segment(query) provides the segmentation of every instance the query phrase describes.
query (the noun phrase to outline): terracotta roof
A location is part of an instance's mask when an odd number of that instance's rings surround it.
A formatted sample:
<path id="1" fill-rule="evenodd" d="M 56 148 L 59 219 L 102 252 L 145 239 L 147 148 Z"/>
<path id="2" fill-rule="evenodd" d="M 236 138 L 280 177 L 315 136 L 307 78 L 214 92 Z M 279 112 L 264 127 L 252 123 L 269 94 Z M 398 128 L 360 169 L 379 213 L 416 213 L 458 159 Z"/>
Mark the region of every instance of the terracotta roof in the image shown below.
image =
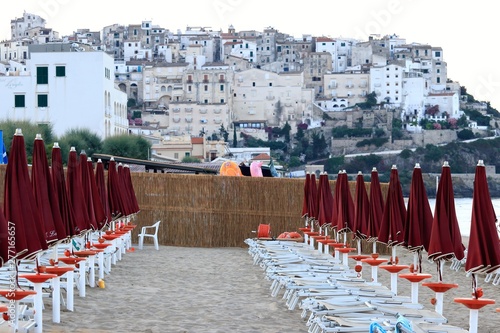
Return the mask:
<path id="1" fill-rule="evenodd" d="M 334 42 L 335 40 L 331 38 L 327 37 L 317 37 L 316 40 L 318 42 Z"/>
<path id="2" fill-rule="evenodd" d="M 203 144 L 203 140 L 204 141 L 202 137 L 192 137 L 191 139 L 191 143 L 194 144 Z"/>

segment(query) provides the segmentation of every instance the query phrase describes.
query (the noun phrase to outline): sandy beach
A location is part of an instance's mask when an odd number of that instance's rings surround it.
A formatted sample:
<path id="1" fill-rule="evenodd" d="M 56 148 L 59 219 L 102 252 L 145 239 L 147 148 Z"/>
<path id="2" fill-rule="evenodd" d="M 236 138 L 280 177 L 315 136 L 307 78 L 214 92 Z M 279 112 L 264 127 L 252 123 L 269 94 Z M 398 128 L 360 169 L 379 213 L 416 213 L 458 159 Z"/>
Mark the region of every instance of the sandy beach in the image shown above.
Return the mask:
<path id="1" fill-rule="evenodd" d="M 106 288 L 87 288 L 86 298 L 75 296 L 75 312 L 62 311 L 60 324 L 52 324 L 51 319 L 51 303 L 45 300 L 44 321 L 44 332 L 174 332 L 178 333 L 217 332 L 258 332 L 279 333 L 308 332 L 304 322 L 300 317 L 300 309 L 288 311 L 281 294 L 272 298 L 269 288 L 272 282 L 265 280 L 262 268 L 254 265 L 246 248 L 190 248 L 161 246 L 159 252 L 149 245 L 142 249 L 125 255 L 105 278 Z M 471 278 L 466 276 L 463 267 L 458 273 L 450 269 L 447 263 L 442 281 L 460 284 L 445 294 L 443 314 L 451 324 L 468 329 L 469 321 L 469 309 L 452 301 L 456 297 L 469 297 L 471 293 Z M 485 307 L 479 311 L 479 332 L 497 332 L 500 314 L 494 311 L 500 304 L 500 287 L 485 282 L 482 276 L 477 284 L 484 289 L 484 297 L 497 300 L 497 304 Z M 430 301 L 434 294 L 429 288 L 419 286 L 419 301 L 427 309 L 435 309 Z M 406 250 L 398 247 L 397 254 L 401 264 L 411 264 L 413 256 Z M 410 295 L 410 282 L 398 279 L 398 295 Z M 436 264 L 423 260 L 423 272 L 437 276 Z M 378 281 L 390 287 L 390 273 L 380 270 Z M 366 278 L 371 277 L 370 268 L 364 267 L 362 274 Z"/>

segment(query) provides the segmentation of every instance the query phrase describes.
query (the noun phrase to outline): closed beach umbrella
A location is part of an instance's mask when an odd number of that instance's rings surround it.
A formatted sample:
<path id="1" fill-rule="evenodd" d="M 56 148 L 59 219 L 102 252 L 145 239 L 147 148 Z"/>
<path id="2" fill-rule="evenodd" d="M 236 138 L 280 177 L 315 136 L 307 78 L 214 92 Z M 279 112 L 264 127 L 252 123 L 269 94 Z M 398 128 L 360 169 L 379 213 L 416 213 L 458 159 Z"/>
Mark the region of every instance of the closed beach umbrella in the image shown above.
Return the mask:
<path id="1" fill-rule="evenodd" d="M 500 268 L 500 242 L 496 226 L 497 218 L 491 200 L 486 175 L 485 167 L 482 159 L 476 167 L 472 207 L 472 213 L 469 242 L 465 267 L 466 271 L 472 273 L 490 273 Z"/>
<path id="2" fill-rule="evenodd" d="M 464 249 L 456 213 L 452 181 L 451 176 L 451 170 L 449 164 L 445 161 L 442 167 L 441 177 L 438 185 L 432 226 L 431 231 L 428 253 L 429 258 L 438 264 L 439 281 L 442 281 L 442 263 L 455 258 L 459 260 L 464 259 Z"/>
<path id="3" fill-rule="evenodd" d="M 310 178 L 310 174 L 311 173 L 307 172 L 305 178 L 305 180 L 303 190 L 303 197 L 302 214 L 302 218 L 306 218 L 307 220 L 308 214 L 308 204 L 309 194 Z"/>
<path id="4" fill-rule="evenodd" d="M 140 210 L 135 192 L 132 181 L 131 174 L 130 166 L 126 164 L 123 167 L 123 171 L 125 184 L 127 188 L 127 193 L 130 198 L 131 205 L 133 214 L 137 214 Z"/>
<path id="5" fill-rule="evenodd" d="M 67 189 L 64 168 L 62 160 L 62 153 L 58 143 L 55 142 L 52 149 L 52 160 L 51 171 L 52 183 L 56 199 L 58 202 L 60 213 L 67 237 L 71 237 L 80 234 L 81 231 L 76 223 L 73 209 L 70 202 Z"/>
<path id="6" fill-rule="evenodd" d="M 415 253 L 415 257 L 414 264 L 417 265 L 417 259 L 421 259 L 421 251 L 425 249 L 426 251 L 429 249 L 430 233 L 432 226 L 433 218 L 421 171 L 420 165 L 417 163 L 414 168 L 412 176 L 409 198 L 407 212 L 404 237 L 404 246 L 408 248 L 408 250 Z M 421 269 L 420 262 L 417 266 Z"/>
<path id="7" fill-rule="evenodd" d="M 374 243 L 373 244 L 374 247 L 373 252 L 377 252 L 375 250 L 376 242 L 380 228 L 384 207 L 384 199 L 382 193 L 378 172 L 376 168 L 373 168 L 371 172 L 370 186 L 369 205 L 369 220 L 367 232 L 367 240 Z"/>
<path id="8" fill-rule="evenodd" d="M 337 200 L 337 232 L 340 234 L 344 234 L 344 243 L 346 243 L 346 234 L 353 230 L 354 220 L 354 205 L 349 185 L 348 177 L 346 172 L 342 171 L 338 176 L 339 188 L 338 192 L 339 196 Z"/>
<path id="9" fill-rule="evenodd" d="M 95 219 L 97 225 L 97 229 L 101 229 L 104 227 L 107 220 L 103 205 L 101 201 L 99 191 L 98 189 L 95 175 L 92 161 L 90 157 L 87 157 L 87 170 L 89 178 L 90 184 L 91 197 L 93 208 Z"/>
<path id="10" fill-rule="evenodd" d="M 44 142 L 40 134 L 37 134 L 34 142 L 32 164 L 31 181 L 36 202 L 44 225 L 46 237 L 46 241 L 50 243 L 67 238 L 66 230 L 64 226 L 60 212 L 59 204 L 53 186 Z"/>
<path id="11" fill-rule="evenodd" d="M 390 247 L 392 247 L 392 252 L 393 262 L 395 259 L 395 246 L 402 244 L 404 240 L 404 222 L 406 218 L 406 209 L 401 184 L 399 179 L 398 170 L 394 164 L 391 169 L 389 186 L 384 208 L 377 240 L 382 243 L 384 243 Z"/>
<path id="12" fill-rule="evenodd" d="M 131 199 L 129 195 L 129 189 L 127 185 L 124 172 L 124 168 L 122 163 L 119 163 L 117 168 L 117 172 L 119 181 L 120 189 L 120 194 L 123 204 L 124 211 L 124 215 L 127 216 L 131 215 L 131 214 L 135 212 L 133 211 Z"/>
<path id="13" fill-rule="evenodd" d="M 12 141 L 9 158 L 6 170 L 4 192 L 4 211 L 6 220 L 10 222 L 13 226 L 15 231 L 15 249 L 19 258 L 25 258 L 37 253 L 48 248 L 45 236 L 45 232 L 43 224 L 32 189 L 29 174 L 25 148 L 25 142 L 21 129 L 17 129 Z"/>
<path id="14" fill-rule="evenodd" d="M 328 177 L 328 175 L 325 171 L 324 173 L 320 174 L 318 187 L 319 189 L 318 199 L 319 203 L 318 214 L 318 223 L 321 228 L 330 224 L 331 224 L 331 215 L 332 211 L 333 197 Z"/>
<path id="15" fill-rule="evenodd" d="M 110 209 L 109 204 L 105 177 L 104 166 L 101 159 L 99 159 L 96 164 L 95 176 L 98 194 L 104 211 L 106 222 L 110 222 L 112 218 Z"/>
<path id="16" fill-rule="evenodd" d="M 309 190 L 308 205 L 308 214 L 310 222 L 314 224 L 317 220 L 318 214 L 317 216 L 319 204 L 318 201 L 318 185 L 317 185 L 315 173 L 311 173 Z"/>
<path id="17" fill-rule="evenodd" d="M 354 202 L 354 220 L 353 227 L 354 237 L 359 240 L 368 238 L 369 228 L 369 200 L 363 175 L 360 170 L 356 178 L 356 184 Z"/>
<path id="18" fill-rule="evenodd" d="M 94 230 L 98 229 L 95 213 L 94 204 L 92 196 L 92 186 L 90 177 L 90 173 L 88 169 L 87 158 L 85 151 L 81 150 L 79 157 L 78 168 L 79 168 L 78 172 L 81 177 L 81 183 L 83 198 L 83 206 L 86 210 L 90 229 Z"/>
<path id="19" fill-rule="evenodd" d="M 73 209 L 76 224 L 81 233 L 84 233 L 92 228 L 90 224 L 82 187 L 82 183 L 78 161 L 77 153 L 75 147 L 71 147 L 69 153 L 67 171 L 67 183 L 66 181 L 69 201 Z"/>
<path id="20" fill-rule="evenodd" d="M 123 205 L 122 199 L 120 193 L 121 189 L 119 183 L 119 179 L 117 171 L 117 167 L 116 162 L 113 157 L 109 160 L 108 169 L 108 181 L 107 185 L 110 209 L 113 219 L 116 219 L 120 216 L 125 216 L 125 211 Z"/>

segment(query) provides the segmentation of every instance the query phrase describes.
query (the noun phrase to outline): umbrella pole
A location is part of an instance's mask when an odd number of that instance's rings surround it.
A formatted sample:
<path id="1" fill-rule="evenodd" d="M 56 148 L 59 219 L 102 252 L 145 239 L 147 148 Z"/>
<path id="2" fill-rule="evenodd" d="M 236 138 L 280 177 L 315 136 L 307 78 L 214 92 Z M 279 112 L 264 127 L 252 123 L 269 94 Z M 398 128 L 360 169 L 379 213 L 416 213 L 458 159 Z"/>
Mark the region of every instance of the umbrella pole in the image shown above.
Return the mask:
<path id="1" fill-rule="evenodd" d="M 374 241 L 372 245 L 372 253 L 377 253 L 376 246 L 376 241 Z"/>
<path id="2" fill-rule="evenodd" d="M 358 255 L 361 255 L 361 242 L 359 238 L 357 240 L 357 249 Z"/>

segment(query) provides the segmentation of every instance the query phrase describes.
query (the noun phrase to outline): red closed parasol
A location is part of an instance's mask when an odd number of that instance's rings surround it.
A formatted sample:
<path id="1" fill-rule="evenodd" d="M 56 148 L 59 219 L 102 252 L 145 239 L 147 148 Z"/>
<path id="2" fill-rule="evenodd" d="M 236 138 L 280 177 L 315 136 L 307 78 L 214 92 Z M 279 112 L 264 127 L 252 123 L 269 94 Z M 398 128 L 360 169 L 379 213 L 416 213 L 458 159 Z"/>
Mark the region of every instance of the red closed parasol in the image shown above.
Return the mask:
<path id="1" fill-rule="evenodd" d="M 373 252 L 376 253 L 375 248 L 376 242 L 380 228 L 384 207 L 384 199 L 382 193 L 377 169 L 373 168 L 371 172 L 370 188 L 369 205 L 369 220 L 367 232 L 366 236 L 368 241 L 373 242 L 374 247 Z"/>
<path id="2" fill-rule="evenodd" d="M 448 162 L 444 162 L 436 196 L 436 199 L 428 253 L 428 258 L 434 260 L 438 265 L 439 281 L 442 281 L 442 268 L 440 267 L 440 261 L 447 261 L 453 258 L 460 260 L 464 258 L 464 247 L 462 243 L 462 239 L 456 214 L 453 187 L 451 176 L 451 171 Z"/>
<path id="3" fill-rule="evenodd" d="M 90 177 L 90 173 L 88 169 L 87 156 L 84 150 L 82 150 L 79 155 L 78 172 L 81 177 L 81 181 L 83 197 L 84 206 L 87 212 L 88 222 L 90 226 L 90 229 L 94 230 L 98 229 L 93 199 L 92 196 L 92 186 Z"/>
<path id="4" fill-rule="evenodd" d="M 395 246 L 400 245 L 404 240 L 404 222 L 406 218 L 406 209 L 401 184 L 399 178 L 397 167 L 394 164 L 391 169 L 390 180 L 384 210 L 381 221 L 380 229 L 377 240 L 388 245 L 390 247 L 392 247 L 393 261 L 395 260 Z"/>
<path id="5" fill-rule="evenodd" d="M 96 179 L 94 172 L 92 160 L 89 156 L 87 159 L 87 170 L 89 178 L 90 184 L 91 198 L 94 211 L 95 220 L 97 225 L 97 229 L 101 230 L 105 225 L 107 220 L 103 205 L 101 201 Z"/>
<path id="6" fill-rule="evenodd" d="M 113 219 L 117 219 L 120 216 L 126 216 L 123 202 L 120 194 L 121 188 L 119 184 L 119 179 L 117 171 L 117 167 L 116 162 L 113 157 L 109 160 L 108 169 L 108 181 L 107 186 L 110 209 Z"/>
<path id="7" fill-rule="evenodd" d="M 98 194 L 103 207 L 104 212 L 106 220 L 106 222 L 110 222 L 112 218 L 110 209 L 109 204 L 107 191 L 105 175 L 104 170 L 104 165 L 101 159 L 99 159 L 96 165 L 95 176 Z"/>
<path id="8" fill-rule="evenodd" d="M 429 247 L 430 237 L 430 232 L 432 227 L 433 217 L 423 179 L 422 175 L 422 171 L 419 164 L 417 163 L 414 168 L 412 178 L 409 197 L 406 220 L 404 238 L 404 246 L 408 248 L 408 250 L 415 253 L 414 262 L 415 267 L 418 267 L 420 273 L 421 271 L 421 251 L 425 249 L 427 251 Z"/>
<path id="9" fill-rule="evenodd" d="M 133 186 L 131 175 L 131 171 L 129 165 L 124 165 L 123 170 L 124 179 L 127 190 L 128 195 L 130 198 L 131 205 L 133 214 L 135 214 L 139 213 L 140 209 L 135 192 L 135 190 Z"/>
<path id="10" fill-rule="evenodd" d="M 320 174 L 318 188 L 319 188 L 318 199 L 319 204 L 318 215 L 318 223 L 320 227 L 325 227 L 331 224 L 332 216 L 331 216 L 333 200 L 333 197 L 328 177 L 328 175 L 325 171 L 324 173 Z"/>
<path id="11" fill-rule="evenodd" d="M 73 209 L 68 195 L 62 158 L 61 148 L 57 142 L 55 142 L 52 149 L 52 162 L 51 171 L 52 183 L 56 199 L 58 202 L 60 213 L 65 229 L 66 234 L 69 238 L 80 234 L 81 231 L 76 223 Z"/>
<path id="12" fill-rule="evenodd" d="M 469 242 L 465 267 L 466 271 L 470 273 L 490 273 L 500 268 L 500 242 L 496 226 L 497 218 L 491 200 L 486 175 L 485 167 L 483 161 L 480 161 L 476 167 L 472 207 L 472 213 Z"/>
<path id="13" fill-rule="evenodd" d="M 66 230 L 63 223 L 61 215 L 58 201 L 53 188 L 49 166 L 44 142 L 40 134 L 37 134 L 34 143 L 32 164 L 31 181 L 36 202 L 44 225 L 46 237 L 46 241 L 50 243 L 67 238 Z"/>
<path id="14" fill-rule="evenodd" d="M 45 238 L 45 232 L 42 220 L 35 200 L 30 181 L 26 155 L 24 138 L 21 129 L 17 129 L 12 141 L 10 150 L 9 161 L 6 168 L 4 194 L 4 211 L 6 220 L 12 224 L 15 234 L 15 248 L 18 258 L 25 258 L 48 248 Z"/>
<path id="15" fill-rule="evenodd" d="M 76 224 L 81 233 L 91 230 L 92 227 L 90 223 L 82 186 L 82 179 L 80 173 L 80 169 L 78 165 L 78 159 L 75 147 L 71 147 L 69 153 L 67 171 L 67 185 L 68 197 L 73 210 Z"/>
<path id="16" fill-rule="evenodd" d="M 344 234 L 344 245 L 346 242 L 346 234 L 353 230 L 354 218 L 354 205 L 351 193 L 347 174 L 345 170 L 339 173 L 337 181 L 339 182 L 338 196 L 337 201 L 337 217 L 336 221 L 337 225 L 337 233 Z"/>
<path id="17" fill-rule="evenodd" d="M 354 220 L 353 227 L 354 237 L 359 240 L 368 238 L 369 230 L 369 200 L 363 175 L 360 170 L 356 178 L 356 183 L 354 203 Z"/>

